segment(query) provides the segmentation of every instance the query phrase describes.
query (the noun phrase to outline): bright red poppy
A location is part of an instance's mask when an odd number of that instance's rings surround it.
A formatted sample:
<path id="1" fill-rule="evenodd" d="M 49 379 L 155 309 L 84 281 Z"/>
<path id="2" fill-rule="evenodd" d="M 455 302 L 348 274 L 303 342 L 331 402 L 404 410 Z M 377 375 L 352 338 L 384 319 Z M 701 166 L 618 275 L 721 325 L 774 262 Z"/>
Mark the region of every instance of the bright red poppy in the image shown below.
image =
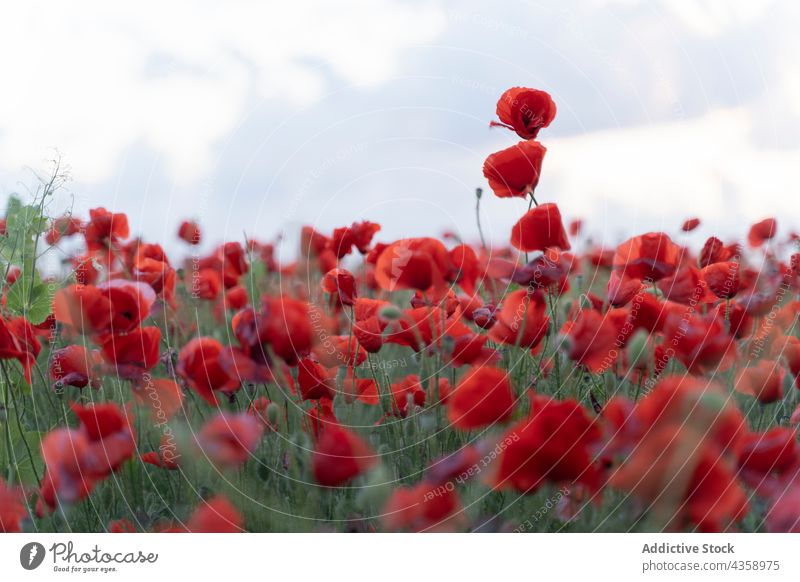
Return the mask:
<path id="1" fill-rule="evenodd" d="M 543 160 L 547 149 L 541 144 L 535 141 L 524 141 L 488 156 L 483 167 L 483 173 L 495 195 L 501 198 L 514 197 L 519 197 L 523 198 L 534 192 L 539 182 Z"/>
<path id="2" fill-rule="evenodd" d="M 551 247 L 566 250 L 571 249 L 562 221 L 560 212 L 556 204 L 548 203 L 540 205 L 529 211 L 512 227 L 511 236 L 511 245 L 524 252 L 533 251 L 542 251 Z"/>

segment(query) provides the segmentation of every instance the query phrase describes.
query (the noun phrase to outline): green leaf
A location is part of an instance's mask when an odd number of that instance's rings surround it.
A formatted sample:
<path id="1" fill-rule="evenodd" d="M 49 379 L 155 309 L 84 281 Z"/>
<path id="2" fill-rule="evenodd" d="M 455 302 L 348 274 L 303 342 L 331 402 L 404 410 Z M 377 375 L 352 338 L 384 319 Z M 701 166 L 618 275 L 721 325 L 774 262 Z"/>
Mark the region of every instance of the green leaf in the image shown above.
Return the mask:
<path id="1" fill-rule="evenodd" d="M 8 291 L 6 301 L 6 306 L 13 314 L 26 317 L 31 324 L 36 325 L 42 323 L 50 313 L 52 302 L 52 293 L 49 285 L 43 283 L 37 271 L 29 268 L 21 271 L 20 275 Z"/>

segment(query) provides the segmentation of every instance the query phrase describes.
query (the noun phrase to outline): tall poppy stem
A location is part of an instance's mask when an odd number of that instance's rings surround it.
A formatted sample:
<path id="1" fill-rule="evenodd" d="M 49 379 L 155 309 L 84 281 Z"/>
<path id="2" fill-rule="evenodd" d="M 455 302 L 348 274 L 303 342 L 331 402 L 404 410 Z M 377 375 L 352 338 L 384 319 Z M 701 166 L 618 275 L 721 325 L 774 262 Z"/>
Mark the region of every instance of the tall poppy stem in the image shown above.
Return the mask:
<path id="1" fill-rule="evenodd" d="M 482 248 L 486 250 L 486 244 L 481 224 L 480 217 L 480 203 L 482 196 L 482 188 L 476 188 L 475 194 L 476 196 L 476 217 L 477 225 L 481 241 Z"/>

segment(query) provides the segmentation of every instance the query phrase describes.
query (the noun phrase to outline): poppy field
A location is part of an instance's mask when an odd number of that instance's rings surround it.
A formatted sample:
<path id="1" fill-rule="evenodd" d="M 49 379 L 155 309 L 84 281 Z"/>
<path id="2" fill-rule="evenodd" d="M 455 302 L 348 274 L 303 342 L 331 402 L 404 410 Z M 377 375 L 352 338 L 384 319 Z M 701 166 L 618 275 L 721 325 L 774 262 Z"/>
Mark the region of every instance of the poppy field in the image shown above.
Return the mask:
<path id="1" fill-rule="evenodd" d="M 3 286 L 0 326 L 0 531 L 7 532 L 787 532 L 800 531 L 800 337 L 800 236 L 768 216 L 731 241 L 709 232 L 698 249 L 685 244 L 685 233 L 706 228 L 699 218 L 689 217 L 670 232 L 631 233 L 605 248 L 591 241 L 580 217 L 561 217 L 557 194 L 536 189 L 546 165 L 546 132 L 558 109 L 545 91 L 516 87 L 500 95 L 492 127 L 520 139 L 517 144 L 487 156 L 483 168 L 486 183 L 464 199 L 475 206 L 479 230 L 482 197 L 520 198 L 529 204 L 504 240 L 460 240 L 455 234 L 384 241 L 379 224 L 364 219 L 326 232 L 305 226 L 292 260 L 279 260 L 278 241 L 247 237 L 197 251 L 206 233 L 190 216 L 176 230 L 174 241 L 144 241 L 131 232 L 126 214 L 100 207 L 78 214 L 48 215 L 64 180 L 57 166 L 29 195 L 10 197 L 0 228 Z M 45 256 L 59 264 L 57 273 L 41 267 Z"/>

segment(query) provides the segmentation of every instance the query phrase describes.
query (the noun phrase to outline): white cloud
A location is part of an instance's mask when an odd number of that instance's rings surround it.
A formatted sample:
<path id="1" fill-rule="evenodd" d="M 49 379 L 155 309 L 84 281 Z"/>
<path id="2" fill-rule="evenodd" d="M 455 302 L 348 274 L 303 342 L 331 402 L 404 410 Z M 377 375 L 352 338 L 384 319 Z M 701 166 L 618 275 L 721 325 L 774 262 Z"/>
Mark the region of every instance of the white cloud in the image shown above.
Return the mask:
<path id="1" fill-rule="evenodd" d="M 568 213 L 594 219 L 601 218 L 606 223 L 628 231 L 641 229 L 642 225 L 630 224 L 639 216 L 651 230 L 660 227 L 674 230 L 683 218 L 698 215 L 711 224 L 725 222 L 728 228 L 736 226 L 740 235 L 751 222 L 769 215 L 796 218 L 796 205 L 792 190 L 800 160 L 800 149 L 774 150 L 761 148 L 751 139 L 755 121 L 750 108 L 738 107 L 716 110 L 694 119 L 631 128 L 600 131 L 581 136 L 547 140 L 548 152 L 544 174 L 553 186 L 552 190 Z"/>
<path id="2" fill-rule="evenodd" d="M 0 75 L 4 89 L 0 105 L 0 167 L 13 171 L 26 164 L 38 164 L 54 146 L 66 155 L 75 175 L 84 183 L 97 183 L 111 176 L 126 148 L 141 142 L 165 157 L 173 177 L 184 182 L 199 178 L 208 167 L 214 145 L 230 134 L 244 111 L 249 97 L 279 99 L 300 107 L 319 98 L 326 89 L 326 80 L 333 74 L 349 84 L 375 85 L 393 74 L 400 52 L 410 44 L 430 42 L 444 26 L 444 14 L 432 6 L 418 6 L 397 0 L 331 2 L 327 0 L 274 3 L 237 0 L 222 2 L 197 2 L 189 0 L 122 2 L 91 0 L 73 2 L 33 1 L 5 4 L 0 22 Z"/>

